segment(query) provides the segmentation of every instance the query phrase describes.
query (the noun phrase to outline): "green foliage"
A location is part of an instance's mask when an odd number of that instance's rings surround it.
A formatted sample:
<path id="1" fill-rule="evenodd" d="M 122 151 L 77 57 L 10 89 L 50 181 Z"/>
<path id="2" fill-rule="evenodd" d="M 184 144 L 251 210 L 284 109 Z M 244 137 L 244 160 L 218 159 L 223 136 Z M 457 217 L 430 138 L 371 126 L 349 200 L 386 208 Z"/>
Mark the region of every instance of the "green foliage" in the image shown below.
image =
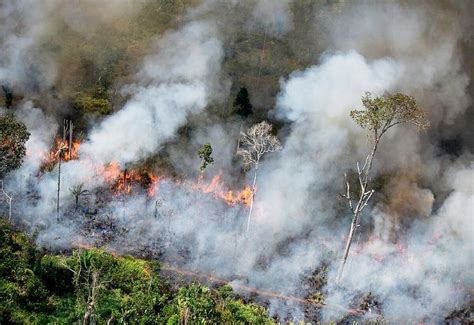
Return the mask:
<path id="1" fill-rule="evenodd" d="M 14 232 L 9 224 L 0 219 L 0 323 L 5 324 L 9 323 L 20 324 L 29 321 L 39 309 L 47 309 L 47 290 L 36 275 L 36 268 L 37 254 L 35 248 L 26 235 Z"/>
<path id="2" fill-rule="evenodd" d="M 255 304 L 245 304 L 236 298 L 231 287 L 226 285 L 216 290 L 211 290 L 198 284 L 194 283 L 186 287 L 181 288 L 178 292 L 177 299 L 177 309 L 174 310 L 174 315 L 169 319 L 168 324 L 178 324 L 186 320 L 188 322 L 192 324 L 231 324 L 235 323 L 244 324 L 274 324 L 268 317 L 267 311 L 262 307 Z"/>
<path id="3" fill-rule="evenodd" d="M 232 323 L 234 322 L 248 324 L 274 324 L 268 317 L 268 312 L 262 307 L 255 304 L 245 304 L 239 301 L 229 300 L 227 303 L 227 309 L 229 312 L 229 316 L 225 318 L 225 321 Z"/>
<path id="4" fill-rule="evenodd" d="M 182 319 L 186 318 L 193 323 L 205 323 L 206 319 L 213 320 L 218 318 L 218 314 L 214 307 L 216 307 L 215 302 L 212 298 L 210 290 L 197 284 L 193 284 L 188 287 L 184 287 L 179 290 L 177 298 L 177 303 L 180 314 L 180 318 Z"/>
<path id="5" fill-rule="evenodd" d="M 249 99 L 249 94 L 246 88 L 242 87 L 237 94 L 237 95 L 233 103 L 234 113 L 241 116 L 245 118 L 249 116 L 249 115 L 253 113 L 252 108 L 252 106 Z"/>
<path id="6" fill-rule="evenodd" d="M 110 320 L 112 324 L 178 324 L 186 319 L 191 324 L 197 323 L 204 324 L 262 324 L 271 323 L 264 308 L 253 304 L 246 304 L 237 299 L 231 288 L 226 286 L 213 290 L 195 283 L 175 289 L 170 286 L 158 276 L 159 266 L 156 262 L 137 259 L 129 256 L 117 257 L 101 249 L 76 250 L 69 256 L 45 254 L 38 251 L 34 245 L 25 234 L 14 231 L 7 222 L 0 220 L 0 324 L 71 324 L 81 322 L 89 312 L 89 323 L 105 324 Z"/>
<path id="7" fill-rule="evenodd" d="M 30 134 L 27 130 L 26 126 L 21 122 L 17 121 L 12 115 L 8 114 L 0 117 L 0 178 L 2 178 L 10 171 L 20 167 L 26 152 L 25 142 L 29 139 Z"/>
<path id="8" fill-rule="evenodd" d="M 418 107 L 414 98 L 410 96 L 399 93 L 391 94 L 387 94 L 383 96 L 373 98 L 370 93 L 366 93 L 362 98 L 362 102 L 364 106 L 364 110 L 352 110 L 350 114 L 353 119 L 363 128 L 375 133 L 376 137 L 380 137 L 388 129 L 395 125 L 403 123 L 409 123 L 414 124 L 420 131 L 426 128 L 430 125 L 426 119 L 425 112 Z"/>
<path id="9" fill-rule="evenodd" d="M 209 164 L 213 164 L 214 160 L 212 156 L 213 149 L 210 143 L 205 143 L 207 144 L 202 145 L 198 152 L 199 156 L 202 160 L 200 168 L 201 171 L 204 171 Z"/>
<path id="10" fill-rule="evenodd" d="M 95 97 L 80 93 L 77 93 L 74 99 L 74 107 L 78 110 L 83 114 L 94 113 L 105 115 L 112 113 L 112 106 L 110 102 L 105 98 Z"/>

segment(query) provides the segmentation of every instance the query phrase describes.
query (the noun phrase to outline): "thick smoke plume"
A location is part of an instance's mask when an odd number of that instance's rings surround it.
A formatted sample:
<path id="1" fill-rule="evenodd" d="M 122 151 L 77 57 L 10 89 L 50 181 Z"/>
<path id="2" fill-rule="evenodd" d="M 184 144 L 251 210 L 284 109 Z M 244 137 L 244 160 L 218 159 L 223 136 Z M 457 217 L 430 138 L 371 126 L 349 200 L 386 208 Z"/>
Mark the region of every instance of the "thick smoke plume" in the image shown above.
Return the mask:
<path id="1" fill-rule="evenodd" d="M 143 4 L 121 1 L 92 9 L 95 1 L 76 7 L 61 1 L 30 4 L 38 8 L 25 16 L 28 1 L 6 2 L 1 24 L 0 80 L 24 89 L 25 99 L 16 106 L 15 116 L 26 124 L 31 134 L 23 167 L 8 176 L 6 188 L 14 194 L 14 221 L 32 231 L 38 230 L 37 242 L 51 248 L 68 248 L 83 245 L 100 245 L 103 237 L 109 237 L 106 248 L 123 253 L 153 252 L 153 256 L 180 267 L 229 279 L 232 283 L 302 297 L 307 294 L 302 279 L 323 264 L 328 265 L 328 280 L 323 289 L 327 304 L 319 317 L 328 322 L 344 315 L 362 294 L 372 293 L 378 308 L 366 314 L 367 319 L 381 314 L 393 323 L 441 322 L 450 312 L 465 305 L 474 286 L 473 257 L 474 166 L 469 142 L 462 143 L 454 154 L 442 146 L 446 139 L 466 138 L 463 120 L 473 110 L 469 93 L 470 75 L 461 45 L 466 45 L 466 5 L 455 2 L 423 2 L 420 6 L 394 3 L 339 3 L 332 5 L 314 4 L 310 31 L 315 33 L 312 47 L 323 48 L 317 59 L 280 78 L 275 108 L 258 108 L 258 118 L 271 119 L 281 125 L 278 135 L 285 149 L 267 156 L 260 165 L 252 231 L 245 237 L 246 205 L 230 205 L 203 190 L 203 182 L 219 174 L 231 184 L 244 184 L 246 180 L 233 158 L 237 143 L 236 134 L 249 123 L 227 117 L 231 76 L 225 72 L 233 57 L 226 44 L 242 31 L 257 33 L 261 24 L 267 34 L 283 42 L 301 27 L 290 1 L 259 1 L 243 3 L 210 1 L 186 9 L 175 23 L 176 27 L 150 39 L 148 51 L 137 71 L 119 91 L 127 101 L 113 114 L 93 124 L 79 148 L 79 159 L 62 162 L 59 222 L 56 213 L 57 168 L 43 174 L 39 171 L 58 129 L 55 116 L 29 102 L 30 85 L 37 83 L 47 88 L 56 83 L 55 56 L 36 56 L 45 37 L 55 36 L 60 18 L 79 33 L 95 33 L 95 24 L 87 24 L 94 16 L 105 22 L 122 14 L 131 20 Z M 336 286 L 334 278 L 350 223 L 350 213 L 336 194 L 344 190 L 343 174 L 365 159 L 370 145 L 364 132 L 350 119 L 349 110 L 361 107 L 361 97 L 368 91 L 378 96 L 388 92 L 402 92 L 414 97 L 427 114 L 432 127 L 423 135 L 407 126 L 395 127 L 383 138 L 371 178 L 378 186 L 370 207 L 364 213 L 343 281 Z M 112 195 L 106 170 L 115 164 L 123 170 L 157 156 L 166 156 L 171 167 L 182 177 L 178 180 L 160 175 L 147 194 L 143 189 L 127 195 Z M 298 302 L 275 299 L 270 299 L 270 313 L 283 319 L 300 320 L 311 317 Z M 208 141 L 215 147 L 215 163 L 200 180 L 196 180 L 198 161 L 195 152 L 200 145 Z M 81 183 L 93 194 L 83 199 L 85 208 L 77 212 L 69 188 Z M 249 15 L 228 25 L 223 18 L 232 9 L 244 10 Z M 86 231 L 89 217 L 105 220 L 114 226 Z M 20 33 L 12 19 L 15 15 L 23 16 Z M 44 60 L 45 64 L 26 65 L 28 59 Z M 61 16 L 50 18 L 56 8 Z M 42 68 L 33 72 L 31 66 Z"/>
<path id="2" fill-rule="evenodd" d="M 137 77 L 139 82 L 126 88 L 125 92 L 133 94 L 131 98 L 120 112 L 103 121 L 98 127 L 92 130 L 89 141 L 81 147 L 81 157 L 85 156 L 103 163 L 117 161 L 123 164 L 145 158 L 158 150 L 163 143 L 174 136 L 178 128 L 184 125 L 187 119 L 188 115 L 201 113 L 212 99 L 221 93 L 218 84 L 221 59 L 223 54 L 221 42 L 216 38 L 216 26 L 205 22 L 194 22 L 187 25 L 181 30 L 167 34 L 158 41 L 155 50 L 157 54 L 146 57 L 143 68 Z"/>
<path id="3" fill-rule="evenodd" d="M 0 83 L 5 84 L 17 91 L 32 96 L 42 91 L 48 90 L 55 85 L 58 74 L 58 52 L 50 47 L 52 39 L 64 25 L 85 36 L 100 32 L 100 24 L 125 15 L 131 15 L 142 5 L 130 0 L 117 0 L 112 2 L 95 0 L 89 0 L 73 3 L 68 1 L 56 0 L 39 1 L 31 0 L 4 0 L 0 5 L 0 19 L 2 26 L 0 33 L 0 48 L 2 52 L 0 60 Z"/>

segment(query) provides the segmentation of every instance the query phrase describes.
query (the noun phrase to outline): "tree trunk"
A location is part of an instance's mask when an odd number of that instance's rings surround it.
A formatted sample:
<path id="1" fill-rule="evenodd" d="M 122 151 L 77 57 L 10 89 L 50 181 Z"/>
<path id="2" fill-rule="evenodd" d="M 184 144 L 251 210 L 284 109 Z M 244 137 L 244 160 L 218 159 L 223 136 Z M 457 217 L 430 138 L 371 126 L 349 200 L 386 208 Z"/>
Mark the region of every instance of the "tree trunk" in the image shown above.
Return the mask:
<path id="1" fill-rule="evenodd" d="M 236 154 L 238 154 L 240 147 L 240 143 L 241 139 L 240 137 L 242 133 L 242 122 L 243 124 L 242 120 L 240 123 L 239 134 L 237 146 L 236 150 Z"/>
<path id="2" fill-rule="evenodd" d="M 61 167 L 61 163 L 62 157 L 61 152 L 62 154 L 61 150 L 59 153 L 58 168 L 58 172 L 57 189 L 57 221 L 59 222 L 59 214 L 60 196 L 60 183 Z"/>
<path id="3" fill-rule="evenodd" d="M 89 325 L 89 323 L 91 313 L 89 309 L 88 312 L 87 310 L 83 318 L 83 325 Z"/>
<path id="4" fill-rule="evenodd" d="M 12 210 L 12 196 L 10 196 L 9 199 L 9 222 L 11 222 Z"/>
<path id="5" fill-rule="evenodd" d="M 8 199 L 9 203 L 9 214 L 8 218 L 9 222 L 11 222 L 12 208 L 12 200 L 13 194 L 9 195 L 7 193 L 4 189 L 4 184 L 3 180 L 0 180 L 1 190 L 6 198 Z"/>
<path id="6" fill-rule="evenodd" d="M 250 205 L 247 222 L 246 233 L 250 232 L 249 231 L 252 213 L 253 211 L 254 200 L 255 196 L 256 182 L 257 179 L 258 163 L 255 168 L 254 176 L 253 180 L 252 189 L 252 193 Z"/>
<path id="7" fill-rule="evenodd" d="M 339 282 L 341 280 L 346 262 L 349 254 L 353 239 L 359 224 L 360 215 L 366 204 L 370 196 L 366 200 L 366 191 L 368 183 L 368 179 L 370 171 L 380 138 L 375 135 L 375 136 L 373 149 L 369 155 L 366 164 L 361 172 L 359 170 L 360 193 L 358 202 L 353 213 L 352 221 L 343 256 L 336 278 L 336 282 Z"/>
<path id="8" fill-rule="evenodd" d="M 347 241 L 345 247 L 343 258 L 337 275 L 337 280 L 335 281 L 339 282 L 342 277 L 345 265 L 347 261 L 348 256 L 352 242 L 354 236 L 356 232 L 357 226 L 358 228 L 358 223 L 360 212 L 356 213 L 358 214 L 354 214 L 352 220 L 350 230 Z"/>
<path id="9" fill-rule="evenodd" d="M 69 158 L 67 159 L 71 160 L 72 156 L 72 142 L 73 128 L 73 124 L 71 119 L 69 122 L 69 139 L 68 148 Z"/>

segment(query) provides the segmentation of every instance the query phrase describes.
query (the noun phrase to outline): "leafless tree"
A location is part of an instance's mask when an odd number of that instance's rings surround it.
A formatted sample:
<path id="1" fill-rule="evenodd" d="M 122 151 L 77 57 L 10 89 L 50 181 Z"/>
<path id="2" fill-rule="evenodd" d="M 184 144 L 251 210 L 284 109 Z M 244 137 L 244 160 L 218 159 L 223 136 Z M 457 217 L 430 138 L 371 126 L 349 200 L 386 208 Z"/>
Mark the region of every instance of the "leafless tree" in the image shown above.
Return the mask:
<path id="1" fill-rule="evenodd" d="M 4 195 L 7 199 L 9 204 L 9 221 L 11 221 L 12 209 L 12 201 L 13 195 L 11 194 L 9 195 L 4 189 L 4 184 L 3 180 L 0 180 L 0 189 Z"/>
<path id="2" fill-rule="evenodd" d="M 99 290 L 103 288 L 103 284 L 99 282 L 99 271 L 95 271 L 91 273 L 90 278 L 91 280 L 89 286 L 89 294 L 87 298 L 87 309 L 84 315 L 83 320 L 83 325 L 88 325 L 96 322 L 91 322 L 91 318 L 94 314 L 94 312 L 96 307 Z"/>
<path id="3" fill-rule="evenodd" d="M 280 151 L 282 148 L 278 138 L 271 133 L 273 126 L 265 121 L 251 126 L 246 133 L 241 133 L 239 150 L 238 150 L 237 154 L 242 157 L 246 168 L 254 168 L 254 174 L 252 186 L 252 194 L 247 221 L 246 231 L 248 234 L 252 214 L 256 189 L 257 174 L 259 165 L 261 159 L 266 153 Z"/>
<path id="4" fill-rule="evenodd" d="M 86 310 L 83 317 L 82 322 L 83 325 L 91 325 L 96 323 L 95 319 L 95 312 L 101 291 L 106 287 L 110 280 L 106 281 L 102 279 L 102 267 L 100 267 L 94 263 L 94 259 L 91 259 L 87 251 L 77 251 L 72 254 L 78 259 L 69 259 L 69 261 L 63 261 L 62 265 L 73 273 L 73 282 L 76 288 L 78 299 L 86 304 Z"/>
<path id="5" fill-rule="evenodd" d="M 63 123 L 63 143 L 66 144 L 67 142 L 67 147 L 68 157 L 71 158 L 72 156 L 72 147 L 73 127 L 73 122 L 70 120 L 64 120 Z"/>
<path id="6" fill-rule="evenodd" d="M 353 239 L 356 231 L 359 226 L 360 217 L 361 213 L 367 205 L 375 190 L 369 188 L 369 176 L 377 149 L 381 138 L 388 130 L 394 126 L 403 123 L 414 124 L 418 130 L 424 130 L 430 125 L 426 120 L 424 111 L 418 107 L 414 98 L 400 93 L 392 94 L 387 94 L 383 96 L 373 98 L 369 92 L 361 99 L 364 106 L 364 110 L 355 110 L 351 111 L 351 116 L 360 126 L 368 131 L 368 135 L 372 145 L 372 149 L 366 158 L 362 168 L 357 161 L 358 188 L 356 197 L 352 197 L 351 186 L 346 174 L 345 173 L 346 190 L 345 194 L 340 194 L 340 196 L 347 200 L 352 216 L 352 220 L 342 260 L 337 275 L 336 281 L 338 282 L 342 277 L 344 269 Z"/>
<path id="7" fill-rule="evenodd" d="M 57 188 L 57 208 L 56 206 L 57 219 L 58 223 L 60 220 L 60 210 L 59 212 L 60 204 L 60 199 L 61 179 L 61 163 L 64 156 L 64 152 L 67 147 L 64 143 L 61 143 L 59 148 L 56 154 L 58 157 L 58 169 Z"/>

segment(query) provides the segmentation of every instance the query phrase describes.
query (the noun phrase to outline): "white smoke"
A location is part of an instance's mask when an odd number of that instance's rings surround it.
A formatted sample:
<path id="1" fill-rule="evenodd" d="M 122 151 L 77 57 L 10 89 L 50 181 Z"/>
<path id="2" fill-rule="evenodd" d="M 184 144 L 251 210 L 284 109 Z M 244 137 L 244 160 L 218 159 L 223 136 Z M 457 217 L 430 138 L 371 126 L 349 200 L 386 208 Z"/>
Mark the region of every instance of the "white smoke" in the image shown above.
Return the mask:
<path id="1" fill-rule="evenodd" d="M 352 121 L 348 114 L 351 109 L 359 106 L 361 96 L 367 91 L 381 93 L 392 88 L 403 69 L 392 60 L 382 59 L 369 63 L 360 55 L 354 52 L 323 57 L 321 65 L 315 66 L 301 72 L 296 72 L 291 75 L 288 81 L 282 82 L 277 104 L 276 115 L 292 122 L 290 134 L 285 141 L 285 147 L 279 158 L 268 170 L 269 175 L 261 182 L 261 199 L 272 220 L 274 226 L 286 232 L 300 232 L 303 227 L 315 222 L 315 217 L 319 220 L 332 217 L 327 213 L 318 213 L 328 196 L 318 194 L 340 178 L 345 168 L 352 167 L 346 163 L 352 154 L 359 158 L 365 146 L 366 142 L 362 133 Z M 284 186 L 275 186 L 275 184 L 284 184 Z M 286 202 L 292 202 L 291 206 Z M 360 148 L 357 142 L 361 143 Z"/>
<path id="2" fill-rule="evenodd" d="M 251 19 L 248 24 L 249 28 L 254 29 L 261 24 L 266 33 L 275 37 L 280 37 L 293 29 L 292 14 L 290 8 L 291 0 L 282 0 L 278 1 L 266 0 L 258 0 L 253 10 Z"/>
<path id="3" fill-rule="evenodd" d="M 325 55 L 322 64 L 294 74 L 284 83 L 278 100 L 276 115 L 292 122 L 283 153 L 268 168 L 267 173 L 259 184 L 259 197 L 268 215 L 272 216 L 275 233 L 301 233 L 301 229 L 315 228 L 314 233 L 331 231 L 336 238 L 348 231 L 349 217 L 345 222 L 347 229 L 334 230 L 335 214 L 327 200 L 334 201 L 338 182 L 342 183 L 341 175 L 344 170 L 354 167 L 356 160 L 362 160 L 368 147 L 362 133 L 349 118 L 349 111 L 360 106 L 360 98 L 365 90 L 380 94 L 385 91 L 401 91 L 413 95 L 427 112 L 435 130 L 438 125 L 450 125 L 454 118 L 464 112 L 469 102 L 466 93 L 468 78 L 460 70 L 460 61 L 455 49 L 460 36 L 456 28 L 442 31 L 442 46 L 438 46 L 438 34 L 427 34 L 427 30 L 443 26 L 443 21 L 435 27 L 427 17 L 428 12 L 412 11 L 388 4 L 379 6 L 362 6 L 365 15 L 373 18 L 360 22 L 361 7 L 351 8 L 329 23 L 333 47 L 338 50 L 349 50 L 348 54 Z M 418 257 L 422 251 L 436 250 L 437 245 L 430 244 L 430 238 L 440 224 L 420 221 L 409 228 L 403 228 L 391 223 L 388 215 L 374 214 L 374 222 L 378 227 L 373 244 L 356 245 L 357 255 L 352 257 L 353 262 L 343 285 L 345 290 L 329 285 L 328 304 L 350 305 L 355 292 L 372 292 L 381 299 L 383 313 L 389 321 L 402 322 L 430 319 L 439 322 L 452 310 L 461 306 L 465 301 L 465 293 L 459 286 L 472 287 L 472 274 L 461 271 L 469 269 L 472 251 L 465 251 L 454 266 L 449 265 L 448 255 L 453 254 L 467 241 L 463 234 L 451 239 L 444 247 L 446 254 L 433 255 L 422 261 L 396 255 L 397 245 L 389 240 L 386 234 L 397 228 L 399 240 L 411 242 L 405 254 Z M 420 176 L 435 182 L 437 175 L 428 173 L 435 171 L 445 173 L 443 158 L 433 159 L 435 149 L 415 132 L 403 127 L 384 139 L 375 168 L 386 171 L 408 168 L 420 170 Z M 462 221 L 445 218 L 444 230 L 467 226 L 472 198 L 460 195 L 468 206 L 457 214 Z M 420 189 L 412 184 L 410 188 L 399 189 L 412 191 L 411 195 L 432 203 L 432 195 L 428 189 Z M 328 321 L 341 315 L 328 308 L 325 315 Z M 356 49 L 370 58 L 370 64 L 351 49 Z M 440 297 L 443 292 L 450 292 L 450 303 Z M 369 231 L 369 222 L 363 221 L 362 231 Z M 411 301 L 411 310 L 402 310 L 407 301 Z M 430 207 L 419 210 L 430 214 Z M 384 256 L 384 262 L 377 261 L 377 256 Z M 440 211 L 432 217 L 442 219 Z M 332 198 L 326 192 L 333 188 Z M 425 280 L 426 274 L 434 274 L 429 279 Z M 305 263 L 301 263 L 301 270 L 305 269 Z M 339 265 L 335 261 L 333 271 Z M 342 251 L 336 244 L 333 248 Z M 450 197 L 444 204 L 450 204 Z"/>
<path id="4" fill-rule="evenodd" d="M 41 1 L 29 0 L 5 0 L 0 3 L 0 49 L 2 53 L 0 57 L 0 84 L 7 86 L 16 94 L 32 95 L 39 92 L 48 90 L 55 85 L 59 73 L 64 73 L 58 63 L 61 58 L 62 43 L 50 37 L 58 38 L 64 30 L 70 29 L 81 34 L 84 38 L 88 39 L 101 32 L 101 27 L 108 24 L 121 17 L 132 17 L 144 3 L 130 0 L 118 0 L 110 1 L 90 0 L 80 1 L 54 0 Z"/>
<path id="5" fill-rule="evenodd" d="M 110 217 L 121 229 L 108 247 L 123 252 L 137 252 L 145 246 L 161 250 L 165 259 L 183 267 L 231 279 L 236 286 L 243 284 L 291 295 L 302 295 L 301 274 L 313 272 L 323 260 L 330 261 L 329 283 L 325 288 L 328 304 L 323 313 L 324 320 L 334 320 L 346 312 L 330 306 L 352 307 L 357 294 L 371 292 L 381 303 L 380 310 L 390 323 L 439 322 L 451 311 L 464 303 L 467 291 L 473 287 L 472 261 L 473 257 L 472 214 L 474 201 L 472 156 L 467 152 L 453 161 L 452 157 L 440 156 L 435 143 L 440 134 L 455 134 L 453 122 L 462 116 L 469 104 L 466 89 L 468 82 L 458 51 L 462 30 L 457 24 L 452 10 L 442 11 L 435 4 L 412 8 L 391 3 L 360 5 L 348 3 L 326 13 L 325 24 L 327 48 L 317 64 L 282 77 L 276 107 L 268 116 L 286 123 L 279 133 L 285 150 L 265 157 L 259 169 L 256 200 L 251 232 L 245 237 L 242 230 L 247 210 L 241 206 L 230 207 L 214 197 L 190 189 L 187 185 L 165 179 L 155 186 L 158 195 L 152 199 L 139 193 L 125 198 L 112 198 L 100 207 L 102 214 Z M 208 141 L 215 149 L 216 164 L 206 171 L 211 175 L 234 165 L 236 124 L 206 115 L 205 108 L 226 96 L 228 84 L 222 81 L 221 65 L 223 59 L 222 29 L 211 21 L 187 22 L 182 28 L 166 33 L 152 44 L 153 54 L 146 57 L 135 83 L 122 90 L 129 98 L 123 108 L 94 127 L 80 149 L 80 159 L 62 164 L 61 212 L 71 210 L 73 200 L 68 188 L 82 182 L 91 190 L 104 185 L 105 181 L 90 165 L 100 166 L 115 161 L 124 166 L 156 154 L 167 144 L 166 152 L 177 171 L 185 175 L 195 175 L 199 162 L 195 150 Z M 401 91 L 413 96 L 428 113 L 432 128 L 427 135 L 419 135 L 410 127 L 395 128 L 383 138 L 371 175 L 390 174 L 389 186 L 398 193 L 385 190 L 373 199 L 374 207 L 368 207 L 358 230 L 360 236 L 353 248 L 344 280 L 338 287 L 334 285 L 334 276 L 350 221 L 350 212 L 337 201 L 337 193 L 344 188 L 343 173 L 364 159 L 370 145 L 364 132 L 350 119 L 349 110 L 361 107 L 361 97 L 367 90 L 378 96 L 387 91 Z M 8 186 L 17 188 L 15 197 L 20 197 L 30 188 L 39 199 L 31 200 L 25 195 L 18 204 L 17 216 L 30 225 L 45 227 L 39 236 L 39 243 L 66 248 L 72 240 L 95 241 L 79 233 L 78 218 L 56 222 L 57 169 L 35 179 L 40 163 L 28 156 L 23 167 L 12 174 Z M 282 36 L 292 28 L 290 1 L 257 1 L 252 19 L 261 22 L 272 36 Z M 26 123 L 32 134 L 27 150 L 45 150 L 51 143 L 56 125 L 28 103 L 16 116 Z M 300 304 L 271 299 L 271 314 L 300 320 L 306 317 Z M 215 1 L 206 1 L 200 8 L 202 16 L 212 16 Z M 190 139 L 179 139 L 176 132 L 191 121 Z M 393 208 L 395 199 L 409 205 L 409 212 Z M 94 206 L 98 195 L 86 199 Z M 70 23 L 80 29 L 80 20 Z M 410 219 L 405 225 L 399 222 L 403 218 Z"/>
<path id="6" fill-rule="evenodd" d="M 51 25 L 47 23 L 54 11 L 57 1 L 52 1 L 40 2 L 32 0 L 21 0 L 17 1 L 5 0 L 0 5 L 0 22 L 2 27 L 0 30 L 0 48 L 2 52 L 0 59 L 0 83 L 28 91 L 34 90 L 46 89 L 54 82 L 56 75 L 56 65 L 51 55 L 46 55 L 40 48 L 44 37 L 50 32 Z"/>
<path id="7" fill-rule="evenodd" d="M 106 181 L 99 167 L 112 162 L 123 164 L 135 162 L 156 152 L 162 144 L 171 139 L 179 127 L 185 124 L 189 115 L 199 113 L 213 100 L 218 99 L 225 90 L 226 83 L 218 84 L 222 54 L 221 44 L 217 38 L 217 31 L 212 23 L 201 21 L 189 23 L 180 30 L 168 33 L 156 41 L 154 50 L 156 54 L 148 56 L 141 71 L 137 76 L 138 82 L 127 87 L 126 92 L 132 96 L 122 110 L 106 119 L 91 131 L 90 138 L 82 144 L 79 159 L 62 163 L 61 170 L 60 208 L 63 212 L 72 202 L 71 188 L 82 183 L 90 191 L 103 185 Z M 29 220 L 29 227 L 40 224 L 54 234 L 48 237 L 59 237 L 61 225 L 57 225 L 56 205 L 57 201 L 58 165 L 52 172 L 42 175 L 33 186 L 40 200 L 33 206 L 21 211 L 25 220 Z M 27 114 L 20 110 L 19 117 L 32 129 L 32 136 L 26 148 L 30 153 L 37 147 L 35 143 L 41 140 L 42 149 L 52 144 L 51 137 L 57 130 L 57 126 L 46 123 L 42 124 L 39 118 L 34 126 L 30 122 L 34 112 L 30 110 Z M 38 174 L 44 155 L 35 155 L 34 167 L 27 156 L 24 166 L 12 175 L 13 179 L 32 177 Z M 15 182 L 18 191 L 25 191 L 24 183 Z M 38 134 L 48 129 L 48 135 Z M 57 244 L 43 240 L 53 246 Z M 28 202 L 22 203 L 27 207 Z M 35 217 L 42 214 L 42 218 Z M 190 48 L 193 54 L 189 55 Z"/>
<path id="8" fill-rule="evenodd" d="M 411 94 L 416 94 L 418 102 L 428 111 L 432 126 L 451 125 L 455 117 L 465 111 L 470 101 L 465 90 L 470 80 L 461 69 L 459 42 L 464 36 L 459 21 L 459 11 L 462 7 L 454 3 L 450 4 L 442 3 L 423 6 L 400 5 L 394 2 L 380 2 L 382 3 L 350 4 L 342 7 L 339 13 L 329 14 L 325 24 L 330 47 L 335 50 L 355 50 L 370 59 L 388 56 L 396 58 L 407 70 L 398 86 L 399 90 Z"/>
<path id="9" fill-rule="evenodd" d="M 347 305 L 353 292 L 372 292 L 382 303 L 384 317 L 392 322 L 421 321 L 441 322 L 454 309 L 461 308 L 466 301 L 464 288 L 473 286 L 472 259 L 474 255 L 474 240 L 472 236 L 473 222 L 471 216 L 474 206 L 474 170 L 472 164 L 460 166 L 454 167 L 447 171 L 445 176 L 447 180 L 446 189 L 453 189 L 443 204 L 428 220 L 415 223 L 411 229 L 399 233 L 400 238 L 397 243 L 392 243 L 384 237 L 385 228 L 390 228 L 390 216 L 378 213 L 372 215 L 373 222 L 379 225 L 370 242 L 362 244 L 359 252 L 352 257 L 344 282 L 346 294 L 342 295 L 334 286 L 330 291 L 329 302 Z M 335 317 L 329 313 L 328 318 Z"/>
<path id="10" fill-rule="evenodd" d="M 156 42 L 155 49 L 157 54 L 147 57 L 138 78 L 137 84 L 128 87 L 127 93 L 132 93 L 132 97 L 121 111 L 106 119 L 91 132 L 89 139 L 81 148 L 81 157 L 86 157 L 98 162 L 105 163 L 115 160 L 122 164 L 142 159 L 156 152 L 165 141 L 169 140 L 174 136 L 177 129 L 185 124 L 188 116 L 202 112 L 209 103 L 219 95 L 218 77 L 223 53 L 221 43 L 217 38 L 216 26 L 211 23 L 202 21 L 189 23 L 181 30 L 168 33 Z"/>

